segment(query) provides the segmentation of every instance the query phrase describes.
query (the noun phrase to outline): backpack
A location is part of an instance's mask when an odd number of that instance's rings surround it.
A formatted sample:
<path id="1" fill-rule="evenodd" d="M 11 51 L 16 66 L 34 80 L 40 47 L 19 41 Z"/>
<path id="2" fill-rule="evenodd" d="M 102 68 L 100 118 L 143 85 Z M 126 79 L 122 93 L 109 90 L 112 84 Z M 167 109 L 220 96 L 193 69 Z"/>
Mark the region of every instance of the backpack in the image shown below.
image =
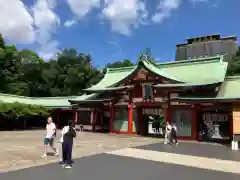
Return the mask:
<path id="1" fill-rule="evenodd" d="M 76 136 L 76 131 L 73 127 L 69 127 L 69 129 L 67 133 L 64 135 L 69 136 L 75 138 Z"/>
<path id="2" fill-rule="evenodd" d="M 171 133 L 174 135 L 176 135 L 176 129 L 173 127 L 172 126 Z"/>

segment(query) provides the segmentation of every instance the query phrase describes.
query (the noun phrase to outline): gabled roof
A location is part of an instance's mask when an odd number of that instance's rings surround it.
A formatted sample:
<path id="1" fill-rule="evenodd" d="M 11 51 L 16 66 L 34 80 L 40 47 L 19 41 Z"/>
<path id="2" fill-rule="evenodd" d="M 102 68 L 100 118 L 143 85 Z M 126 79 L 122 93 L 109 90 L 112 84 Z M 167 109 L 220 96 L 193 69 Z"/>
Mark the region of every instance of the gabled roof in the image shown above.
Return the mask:
<path id="1" fill-rule="evenodd" d="M 196 59 L 179 61 L 164 63 L 154 63 L 150 61 L 146 60 L 142 60 L 135 66 L 120 68 L 115 68 L 107 69 L 107 72 L 102 80 L 97 84 L 89 88 L 89 90 L 92 89 L 92 90 L 97 89 L 116 86 L 117 84 L 128 77 L 137 70 L 141 63 L 145 66 L 146 69 L 160 76 L 162 76 L 172 80 L 184 83 L 195 83 L 216 82 L 220 82 L 224 81 L 228 63 L 223 61 L 223 56 L 215 56 L 213 57 L 200 58 Z"/>
<path id="2" fill-rule="evenodd" d="M 228 63 L 223 61 L 223 56 L 215 56 L 206 58 L 172 62 L 166 63 L 154 63 L 150 61 L 146 60 L 142 60 L 135 66 L 121 68 L 117 68 L 107 69 L 107 72 L 103 79 L 97 84 L 87 90 L 102 90 L 107 89 L 111 90 L 115 88 L 112 87 L 117 87 L 118 83 L 127 78 L 133 73 L 142 65 L 148 70 L 158 75 L 179 82 L 177 83 L 199 84 L 219 82 L 223 82 L 225 77 L 226 72 Z M 53 97 L 41 97 L 37 98 L 33 97 L 18 96 L 14 95 L 0 93 L 0 100 L 7 103 L 12 103 L 17 102 L 25 104 L 39 105 L 47 107 L 56 108 L 72 107 L 69 101 L 73 102 L 76 101 L 91 100 L 95 98 L 97 94 L 84 95 L 80 96 Z M 222 83 L 222 86 L 219 92 L 219 96 L 227 98 L 231 98 L 239 96 L 240 81 L 238 77 L 228 77 L 224 83 Z"/>
<path id="3" fill-rule="evenodd" d="M 200 101 L 217 100 L 221 101 L 232 100 L 240 100 L 240 91 L 239 93 L 240 85 L 240 76 L 228 76 L 230 77 L 226 77 L 225 81 L 221 84 L 220 88 L 216 96 L 217 97 L 209 97 L 205 98 L 199 97 L 178 97 L 174 99 L 185 101 Z"/>

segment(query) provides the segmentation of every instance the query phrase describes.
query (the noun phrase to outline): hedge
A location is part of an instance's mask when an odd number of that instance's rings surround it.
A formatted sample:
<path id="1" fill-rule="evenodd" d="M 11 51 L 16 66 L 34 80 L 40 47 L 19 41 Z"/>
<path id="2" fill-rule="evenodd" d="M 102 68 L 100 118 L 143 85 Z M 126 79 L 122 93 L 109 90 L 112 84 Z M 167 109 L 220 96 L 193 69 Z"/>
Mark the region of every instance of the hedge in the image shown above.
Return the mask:
<path id="1" fill-rule="evenodd" d="M 28 116 L 37 116 L 35 115 L 42 116 L 46 116 L 50 114 L 52 110 L 52 109 L 44 107 L 44 106 L 35 105 L 31 105 L 19 103 L 18 102 L 12 103 L 6 103 L 2 101 L 0 101 L 0 114 L 5 117 L 7 118 L 14 119 L 12 118 L 17 119 L 21 117 Z"/>

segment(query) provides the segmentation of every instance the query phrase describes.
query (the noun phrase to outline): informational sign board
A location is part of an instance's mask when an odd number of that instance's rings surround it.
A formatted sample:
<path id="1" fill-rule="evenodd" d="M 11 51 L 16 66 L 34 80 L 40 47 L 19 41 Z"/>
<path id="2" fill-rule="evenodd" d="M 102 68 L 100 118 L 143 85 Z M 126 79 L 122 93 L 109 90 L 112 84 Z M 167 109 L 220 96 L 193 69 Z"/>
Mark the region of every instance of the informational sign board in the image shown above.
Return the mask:
<path id="1" fill-rule="evenodd" d="M 233 117 L 232 115 L 233 121 L 233 134 L 240 134 L 240 104 L 238 107 L 234 107 L 233 110 Z"/>

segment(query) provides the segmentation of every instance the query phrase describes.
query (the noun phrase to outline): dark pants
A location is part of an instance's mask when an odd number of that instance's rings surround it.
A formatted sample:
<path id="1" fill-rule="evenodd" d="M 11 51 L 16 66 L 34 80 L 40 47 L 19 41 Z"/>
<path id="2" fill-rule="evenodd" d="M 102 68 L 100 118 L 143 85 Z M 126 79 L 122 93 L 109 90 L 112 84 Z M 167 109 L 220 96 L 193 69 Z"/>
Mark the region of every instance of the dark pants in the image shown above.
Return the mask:
<path id="1" fill-rule="evenodd" d="M 177 142 L 178 144 L 177 136 L 176 132 L 171 132 L 171 142 L 172 144 L 174 140 L 176 144 Z"/>
<path id="2" fill-rule="evenodd" d="M 72 153 L 73 143 L 73 139 L 71 138 L 64 138 L 64 141 L 62 145 L 62 158 L 64 163 L 70 165 L 72 164 Z"/>

